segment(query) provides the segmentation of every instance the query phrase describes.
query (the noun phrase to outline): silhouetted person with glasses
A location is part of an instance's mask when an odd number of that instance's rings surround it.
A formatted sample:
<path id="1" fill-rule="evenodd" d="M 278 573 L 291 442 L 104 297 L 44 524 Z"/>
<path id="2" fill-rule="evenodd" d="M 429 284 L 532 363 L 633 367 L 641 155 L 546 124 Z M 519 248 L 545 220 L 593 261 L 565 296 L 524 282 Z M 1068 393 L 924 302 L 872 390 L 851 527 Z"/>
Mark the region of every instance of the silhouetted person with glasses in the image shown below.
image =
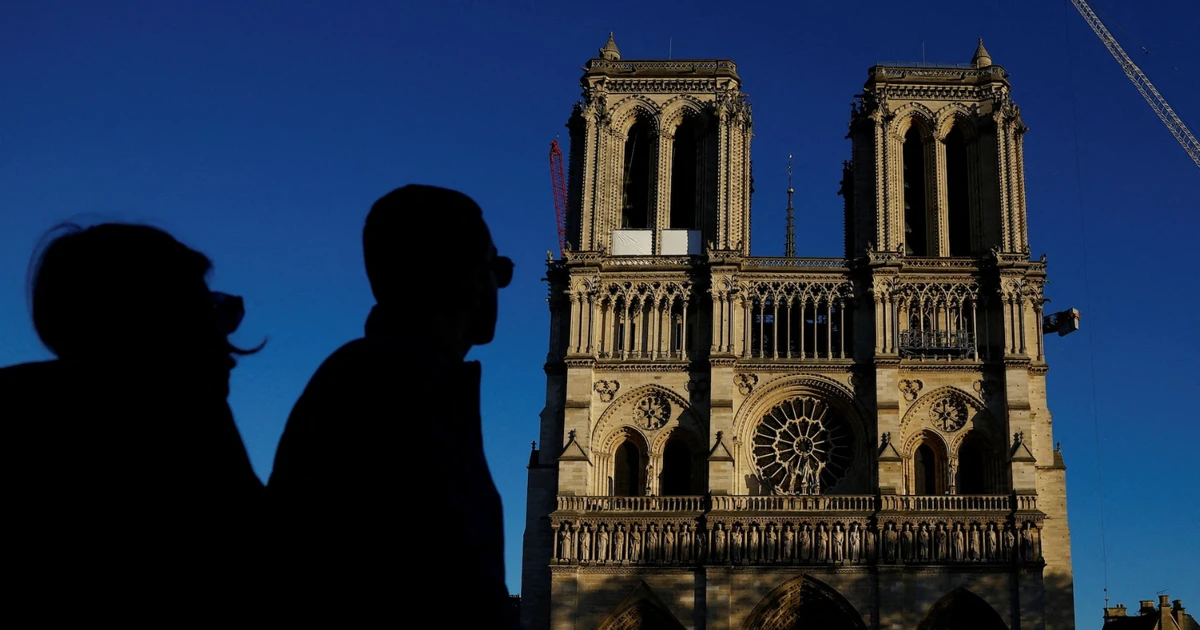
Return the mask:
<path id="1" fill-rule="evenodd" d="M 291 412 L 277 452 L 267 492 L 280 508 L 283 579 L 293 585 L 301 608 L 326 597 L 363 599 L 389 616 L 410 618 L 414 605 L 460 628 L 512 628 L 505 579 L 501 501 L 484 457 L 480 413 L 480 363 L 463 361 L 471 347 L 492 341 L 497 318 L 498 290 L 512 281 L 512 260 L 498 256 L 479 206 L 462 192 L 411 184 L 392 191 L 373 204 L 362 233 L 366 271 L 376 302 L 365 324 L 365 336 L 341 347 L 320 366 Z M 378 600 L 361 594 L 378 586 L 387 592 Z"/>
<path id="2" fill-rule="evenodd" d="M 0 368 L 0 483 L 4 487 L 7 573 L 18 591 L 5 598 L 14 606 L 33 606 L 42 594 L 62 603 L 41 611 L 104 617 L 80 598 L 93 597 L 131 617 L 160 606 L 189 611 L 189 618 L 227 603 L 245 571 L 236 564 L 249 561 L 264 487 L 255 475 L 226 400 L 234 354 L 246 354 L 227 340 L 242 318 L 242 299 L 210 291 L 205 278 L 212 268 L 208 258 L 155 227 L 103 223 L 92 227 L 62 226 L 41 252 L 31 272 L 32 319 L 38 336 L 57 359 Z"/>

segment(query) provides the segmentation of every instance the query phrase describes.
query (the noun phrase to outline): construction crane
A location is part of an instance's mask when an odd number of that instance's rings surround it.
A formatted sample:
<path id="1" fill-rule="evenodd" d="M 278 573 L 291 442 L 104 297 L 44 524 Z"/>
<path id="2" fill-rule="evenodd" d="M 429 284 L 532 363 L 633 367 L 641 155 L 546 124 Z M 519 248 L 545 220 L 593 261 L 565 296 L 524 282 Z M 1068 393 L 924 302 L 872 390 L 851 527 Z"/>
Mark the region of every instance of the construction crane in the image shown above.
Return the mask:
<path id="1" fill-rule="evenodd" d="M 1127 76 L 1195 163 L 1200 168 L 1200 143 L 1136 64 L 1132 61 L 1085 0 L 1071 0 L 1072 3 L 1117 61 Z"/>
<path id="2" fill-rule="evenodd" d="M 560 258 L 566 248 L 565 236 L 566 232 L 565 224 L 566 220 L 567 198 L 567 191 L 562 152 L 556 140 L 551 140 L 549 156 L 552 186 L 558 234 Z"/>

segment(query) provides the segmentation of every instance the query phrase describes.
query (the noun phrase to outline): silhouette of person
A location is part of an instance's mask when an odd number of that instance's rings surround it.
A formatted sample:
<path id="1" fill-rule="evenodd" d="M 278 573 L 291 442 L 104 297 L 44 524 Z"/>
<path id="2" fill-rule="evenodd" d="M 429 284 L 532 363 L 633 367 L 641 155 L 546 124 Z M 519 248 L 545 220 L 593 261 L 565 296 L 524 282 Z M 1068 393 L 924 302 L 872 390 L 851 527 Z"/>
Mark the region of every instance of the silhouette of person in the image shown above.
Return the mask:
<path id="1" fill-rule="evenodd" d="M 0 368 L 0 444 L 8 539 L 7 568 L 32 598 L 52 592 L 55 599 L 93 596 L 130 614 L 144 612 L 147 597 L 162 606 L 204 606 L 208 611 L 237 589 L 237 563 L 249 560 L 257 508 L 264 496 L 226 401 L 235 354 L 250 354 L 231 345 L 227 338 L 238 326 L 243 314 L 241 299 L 210 291 L 206 278 L 212 267 L 208 258 L 155 227 L 107 223 L 86 228 L 68 224 L 53 230 L 30 271 L 32 318 L 37 334 L 56 359 Z M 32 601 L 13 595 L 16 604 L 32 605 Z"/>
<path id="2" fill-rule="evenodd" d="M 337 349 L 317 370 L 291 412 L 278 447 L 267 492 L 280 517 L 277 527 L 284 543 L 279 562 L 291 576 L 291 591 L 319 597 L 296 597 L 293 604 L 304 607 L 312 601 L 354 597 L 380 577 L 353 571 L 365 553 L 384 566 L 411 567 L 418 577 L 404 584 L 404 597 L 435 609 L 452 610 L 456 626 L 479 628 L 515 627 L 505 582 L 501 501 L 483 453 L 480 406 L 480 363 L 464 361 L 470 347 L 492 342 L 497 318 L 499 290 L 512 281 L 513 261 L 497 254 L 479 205 L 461 192 L 424 185 L 407 185 L 382 196 L 370 209 L 362 235 L 367 276 L 376 301 L 366 321 L 365 335 Z M 394 604 L 395 588 L 379 604 L 388 615 L 408 614 Z M 418 268 L 437 270 L 432 277 L 413 272 Z"/>

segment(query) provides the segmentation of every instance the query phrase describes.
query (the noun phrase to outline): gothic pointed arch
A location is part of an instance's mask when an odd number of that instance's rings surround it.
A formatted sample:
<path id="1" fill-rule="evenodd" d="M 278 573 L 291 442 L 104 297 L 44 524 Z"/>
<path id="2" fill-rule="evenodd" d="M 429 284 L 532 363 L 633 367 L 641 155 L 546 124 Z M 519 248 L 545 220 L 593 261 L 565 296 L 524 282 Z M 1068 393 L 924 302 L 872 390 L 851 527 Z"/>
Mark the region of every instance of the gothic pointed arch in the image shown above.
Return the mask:
<path id="1" fill-rule="evenodd" d="M 761 600 L 746 619 L 742 626 L 743 630 L 780 630 L 803 629 L 838 630 L 866 630 L 866 625 L 858 612 L 840 593 L 811 576 L 803 575 L 782 584 Z"/>
<path id="2" fill-rule="evenodd" d="M 909 103 L 895 110 L 892 125 L 896 137 L 903 138 L 914 126 L 923 137 L 930 138 L 935 135 L 937 115 L 927 107 L 919 103 Z"/>
<path id="3" fill-rule="evenodd" d="M 944 139 L 955 127 L 960 127 L 968 140 L 976 138 L 979 132 L 976 124 L 974 111 L 959 103 L 953 103 L 943 107 L 932 115 L 934 121 L 934 129 L 936 137 Z"/>
<path id="4" fill-rule="evenodd" d="M 657 134 L 660 121 L 660 106 L 644 95 L 636 94 L 631 95 L 612 105 L 610 109 L 612 122 L 611 129 L 620 136 L 626 136 L 634 124 L 640 120 L 649 123 L 653 131 Z"/>
<path id="5" fill-rule="evenodd" d="M 625 599 L 608 618 L 599 625 L 599 630 L 683 630 L 683 626 L 643 580 Z"/>
<path id="6" fill-rule="evenodd" d="M 687 399 L 670 389 L 657 385 L 645 385 L 633 389 L 616 398 L 601 415 L 593 430 L 592 437 L 594 460 L 593 492 L 600 495 L 611 495 L 619 491 L 639 495 L 657 491 L 658 472 L 662 469 L 662 452 L 672 436 L 693 445 L 689 450 L 696 453 L 704 452 L 700 436 L 704 435 L 701 423 Z M 632 461 L 633 451 L 628 448 L 624 451 L 620 450 L 625 442 L 633 442 L 637 449 L 639 471 L 635 476 Z M 637 485 L 635 489 L 630 485 L 635 478 Z"/>
<path id="7" fill-rule="evenodd" d="M 1008 626 L 994 608 L 976 594 L 965 588 L 959 587 L 946 594 L 933 605 L 918 626 L 916 630 L 957 630 L 968 627 L 972 630 L 1008 630 Z"/>
<path id="8" fill-rule="evenodd" d="M 875 439 L 870 426 L 864 420 L 867 415 L 849 388 L 840 382 L 819 375 L 796 375 L 778 379 L 756 389 L 741 406 L 734 418 L 733 427 L 737 473 L 740 479 L 755 479 L 768 493 L 812 493 L 813 488 L 803 480 L 814 477 L 820 481 L 816 491 L 822 494 L 867 492 L 871 482 L 868 452 Z"/>
<path id="9" fill-rule="evenodd" d="M 923 429 L 932 429 L 944 436 L 955 436 L 973 429 L 982 431 L 994 438 L 998 437 L 996 424 L 991 414 L 981 400 L 962 389 L 952 386 L 944 386 L 925 393 L 915 400 L 906 412 L 901 420 L 899 428 L 902 435 L 907 437 Z"/>

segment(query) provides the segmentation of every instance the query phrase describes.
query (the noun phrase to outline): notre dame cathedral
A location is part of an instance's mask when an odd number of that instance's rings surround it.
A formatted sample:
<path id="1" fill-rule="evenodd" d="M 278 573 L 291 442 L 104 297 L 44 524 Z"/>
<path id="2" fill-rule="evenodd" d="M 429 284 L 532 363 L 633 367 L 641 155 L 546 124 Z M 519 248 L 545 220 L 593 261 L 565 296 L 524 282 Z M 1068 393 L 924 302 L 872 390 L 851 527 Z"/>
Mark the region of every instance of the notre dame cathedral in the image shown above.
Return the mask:
<path id="1" fill-rule="evenodd" d="M 836 259 L 796 256 L 790 225 L 785 257 L 750 255 L 752 112 L 732 60 L 623 60 L 612 37 L 583 70 L 583 97 L 570 116 L 568 248 L 548 265 L 550 325 L 546 399 L 538 444 L 530 457 L 521 608 L 527 629 L 886 629 L 1061 630 L 1075 627 L 1064 461 L 1051 433 L 1043 342 L 1045 259 L 1031 258 L 1027 232 L 1022 119 L 1004 68 L 994 64 L 981 41 L 970 64 L 874 65 L 849 117 L 850 158 L 844 165 L 845 256 Z"/>

